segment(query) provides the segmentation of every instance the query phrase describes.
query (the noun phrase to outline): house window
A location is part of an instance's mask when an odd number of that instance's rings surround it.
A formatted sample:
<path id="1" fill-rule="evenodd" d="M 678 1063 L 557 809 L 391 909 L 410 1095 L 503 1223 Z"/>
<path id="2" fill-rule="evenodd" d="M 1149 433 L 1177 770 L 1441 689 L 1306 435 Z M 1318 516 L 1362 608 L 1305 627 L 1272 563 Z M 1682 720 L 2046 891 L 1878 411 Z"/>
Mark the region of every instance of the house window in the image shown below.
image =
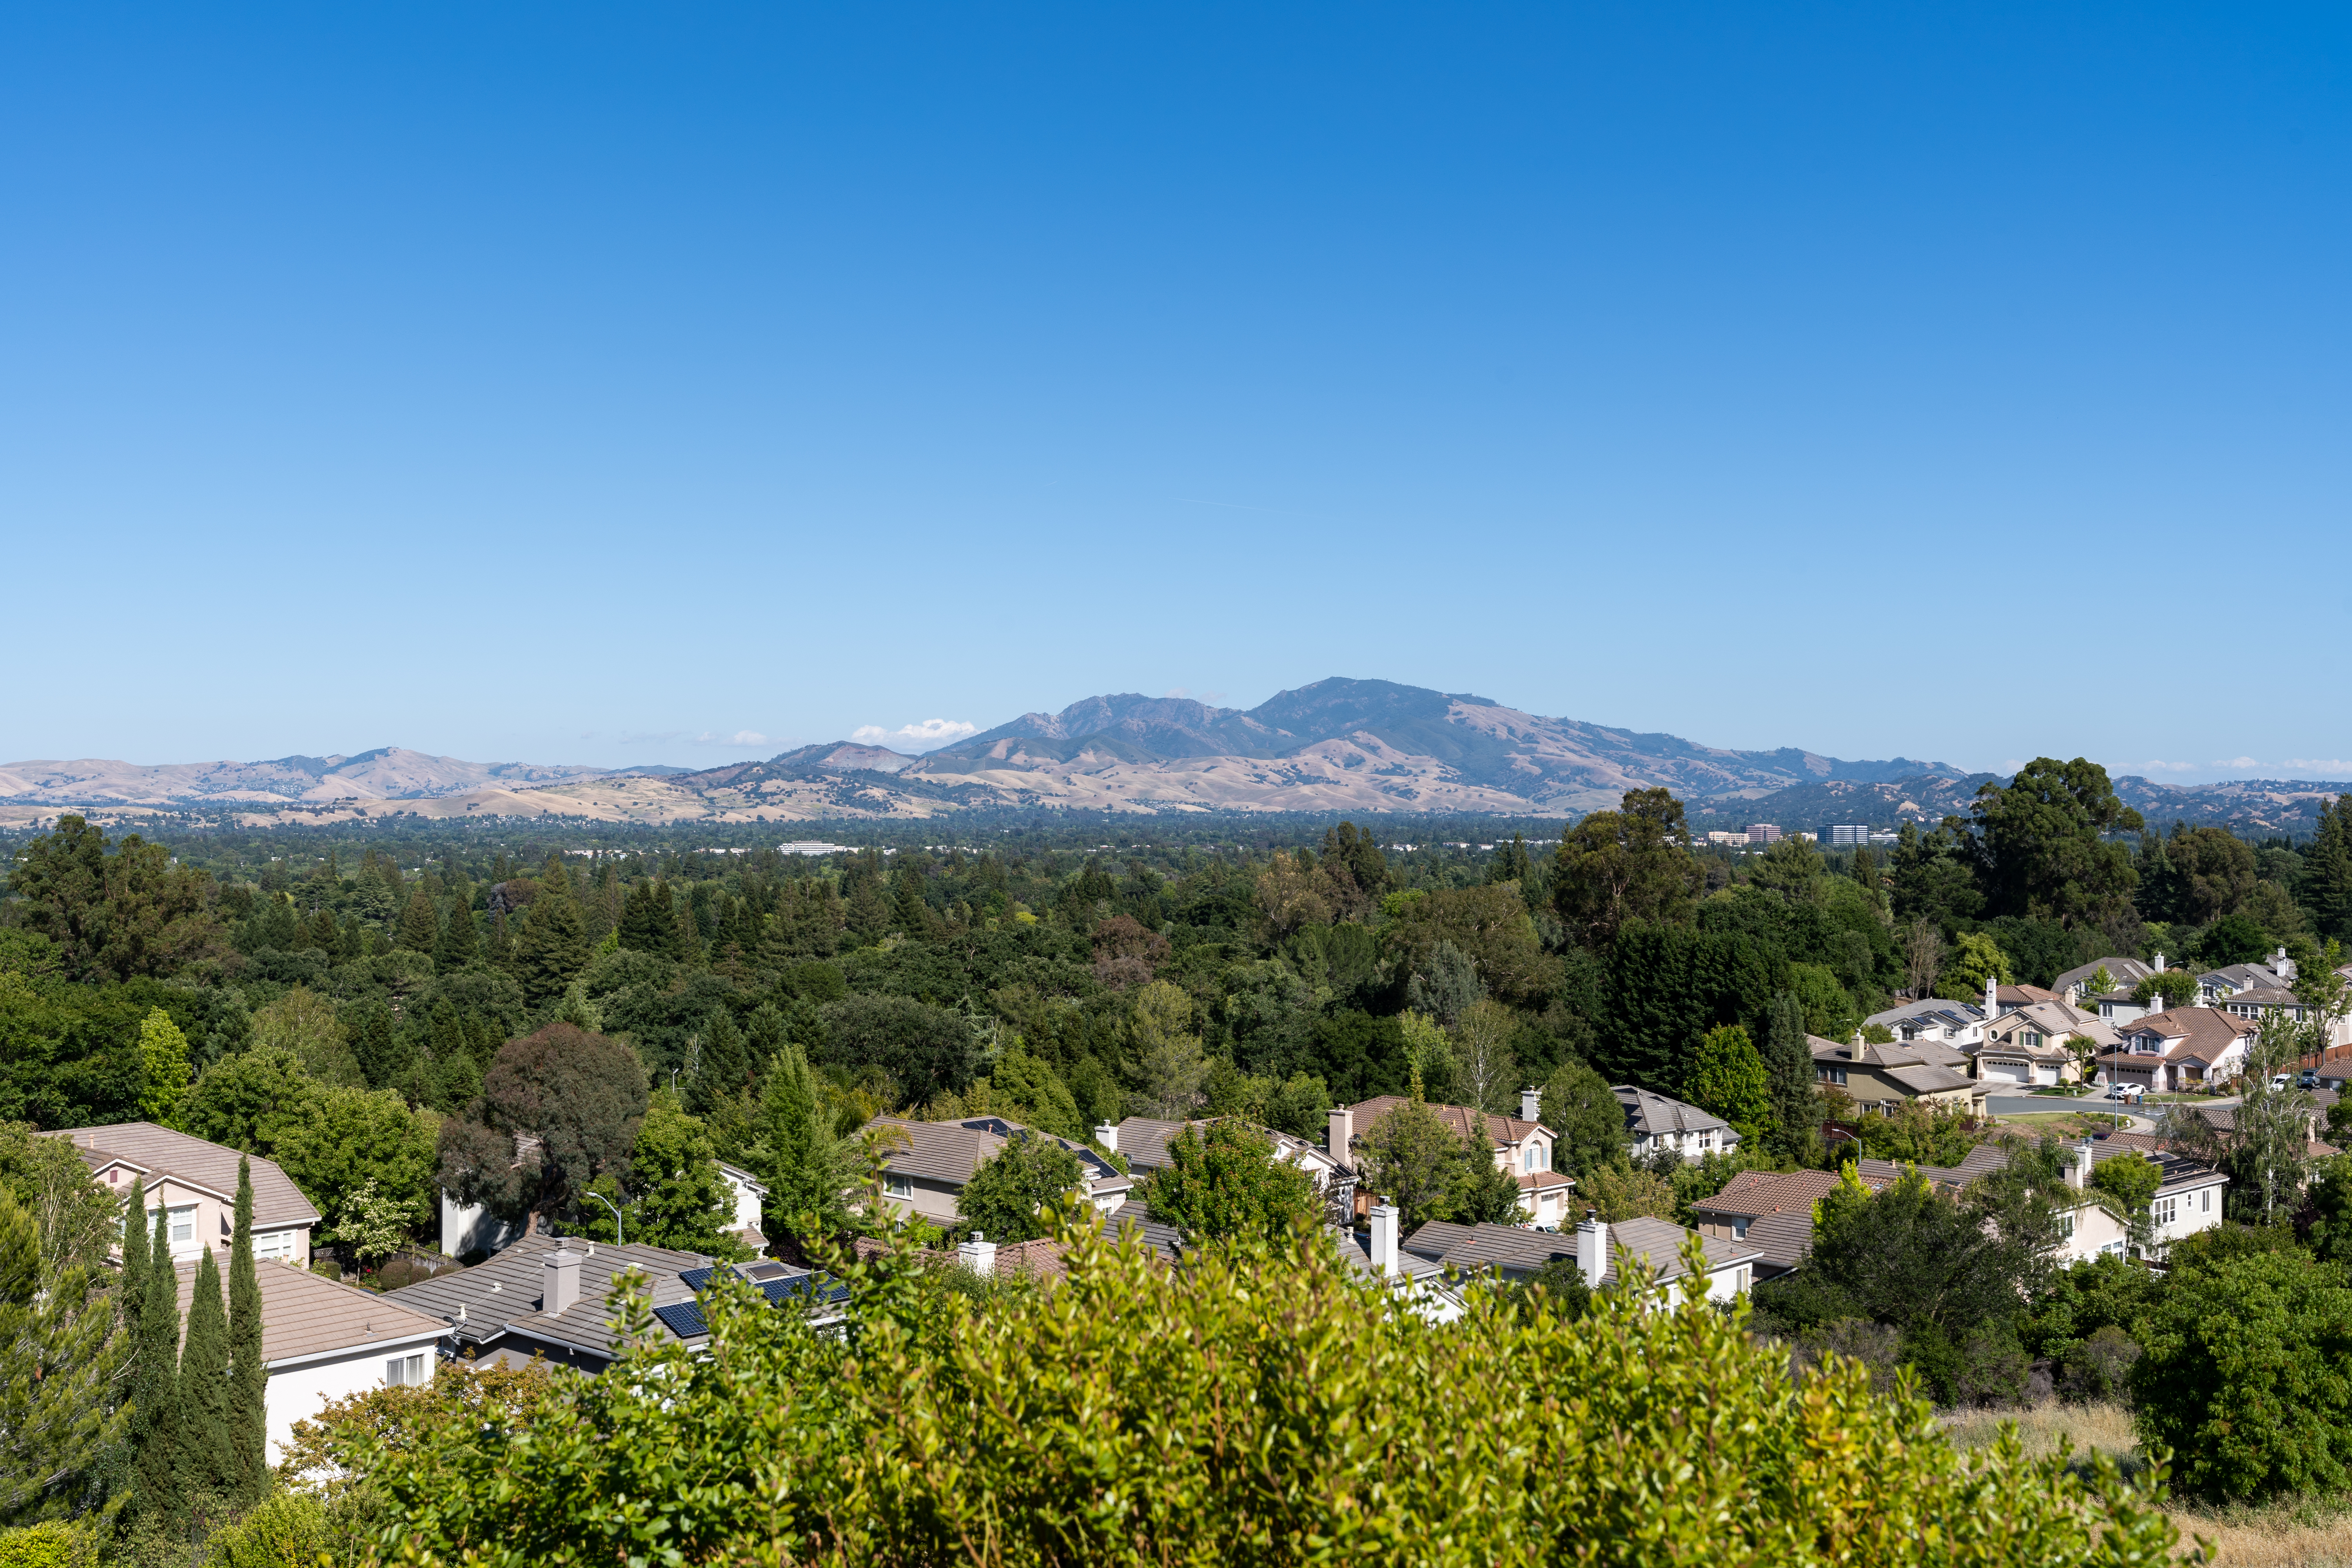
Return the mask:
<path id="1" fill-rule="evenodd" d="M 1847 1070 L 1841 1068 L 1817 1068 L 1817 1080 L 1842 1086 L 1847 1082 Z"/>
<path id="2" fill-rule="evenodd" d="M 192 1205 L 168 1208 L 168 1233 L 170 1243 L 175 1247 L 194 1242 L 195 1206 Z"/>
<path id="3" fill-rule="evenodd" d="M 290 1260 L 295 1255 L 295 1231 L 282 1230 L 257 1235 L 254 1239 L 254 1254 L 258 1258 Z"/>
<path id="4" fill-rule="evenodd" d="M 1524 1170 L 1530 1173 L 1541 1172 L 1549 1169 L 1548 1148 L 1538 1143 L 1530 1143 L 1525 1152 Z"/>
<path id="5" fill-rule="evenodd" d="M 2152 1206 L 2152 1218 L 2157 1225 L 2168 1226 L 2177 1220 L 2177 1197 L 2168 1196 L 2158 1201 Z"/>
<path id="6" fill-rule="evenodd" d="M 426 1356 L 421 1352 L 389 1359 L 386 1363 L 385 1383 L 387 1386 L 420 1386 L 430 1381 L 426 1369 Z"/>
<path id="7" fill-rule="evenodd" d="M 2074 1232 L 2074 1215 L 2071 1212 L 2064 1212 L 2058 1216 L 2060 1235 L 2063 1237 L 2071 1239 Z"/>
<path id="8" fill-rule="evenodd" d="M 2213 1190 L 2209 1187 L 2203 1191 L 2203 1202 L 2201 1207 L 2204 1212 L 2210 1212 L 2212 1205 Z"/>
<path id="9" fill-rule="evenodd" d="M 910 1177 L 893 1174 L 887 1179 L 886 1192 L 888 1196 L 911 1201 L 913 1190 Z"/>

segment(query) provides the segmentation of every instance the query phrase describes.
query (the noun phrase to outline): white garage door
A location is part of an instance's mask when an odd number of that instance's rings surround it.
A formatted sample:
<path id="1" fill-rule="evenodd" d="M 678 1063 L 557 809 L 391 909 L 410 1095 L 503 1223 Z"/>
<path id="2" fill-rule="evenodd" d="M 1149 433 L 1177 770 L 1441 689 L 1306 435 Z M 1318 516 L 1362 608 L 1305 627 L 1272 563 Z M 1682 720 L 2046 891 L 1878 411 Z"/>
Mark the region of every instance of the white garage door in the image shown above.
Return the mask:
<path id="1" fill-rule="evenodd" d="M 2029 1083 L 2032 1081 L 2031 1067 L 2025 1064 L 1992 1061 L 1989 1060 L 1982 1063 L 1982 1076 L 1989 1080 L 2020 1083 Z"/>

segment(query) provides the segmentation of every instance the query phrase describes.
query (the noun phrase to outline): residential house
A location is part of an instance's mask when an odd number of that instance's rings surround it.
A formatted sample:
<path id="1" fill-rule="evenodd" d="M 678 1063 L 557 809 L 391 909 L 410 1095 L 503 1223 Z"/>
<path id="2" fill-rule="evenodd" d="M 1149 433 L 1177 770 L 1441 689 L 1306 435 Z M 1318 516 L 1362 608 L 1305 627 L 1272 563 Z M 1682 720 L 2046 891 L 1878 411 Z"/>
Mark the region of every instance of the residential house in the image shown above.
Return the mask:
<path id="1" fill-rule="evenodd" d="M 1104 1124 L 1095 1129 L 1096 1141 L 1126 1158 L 1130 1174 L 1139 1180 L 1169 1166 L 1168 1145 L 1190 1126 L 1204 1135 L 1210 1121 L 1174 1121 L 1130 1116 L 1116 1125 Z M 1271 1142 L 1276 1160 L 1302 1169 L 1327 1200 L 1346 1207 L 1350 1206 L 1356 1173 L 1322 1147 L 1286 1132 L 1262 1128 L 1256 1130 Z"/>
<path id="2" fill-rule="evenodd" d="M 2156 972 L 2155 966 L 2134 958 L 2112 955 L 2060 973 L 2053 981 L 2053 989 L 2069 1005 L 2094 1011 L 2101 995 L 2119 991 L 2126 994 L 2149 974 Z M 2101 970 L 2107 973 L 2108 984 L 2105 992 L 2094 993 L 2091 986 Z"/>
<path id="3" fill-rule="evenodd" d="M 1904 1004 L 1864 1018 L 1864 1026 L 1879 1026 L 1892 1033 L 1896 1043 L 1906 1046 L 1931 1045 L 1959 1052 L 1980 1042 L 1987 1010 L 1979 1005 L 1939 998 L 1929 998 Z"/>
<path id="4" fill-rule="evenodd" d="M 2091 1040 L 2098 1052 L 2112 1052 L 2119 1044 L 2116 1030 L 2095 1014 L 2056 999 L 2011 1005 L 1992 1018 L 1985 1028 L 1982 1042 L 1971 1049 L 1978 1079 L 1990 1082 L 2011 1082 L 2022 1085 L 2054 1085 L 2078 1081 L 2083 1075 L 2072 1042 L 2077 1036 Z"/>
<path id="5" fill-rule="evenodd" d="M 2155 1093 L 2208 1088 L 2237 1077 L 2243 1068 L 2249 1044 L 2259 1032 L 2258 1023 L 2210 1008 L 2187 1007 L 2147 1015 L 2120 1027 L 2117 1048 L 2096 1058 L 2099 1084 L 2135 1083 Z"/>
<path id="6" fill-rule="evenodd" d="M 1905 1100 L 1979 1115 L 1990 1088 L 1951 1063 L 1969 1059 L 1951 1046 L 1924 1038 L 1914 1044 L 1880 1045 L 1856 1040 L 1843 1045 L 1808 1035 L 1818 1084 L 1847 1092 L 1863 1113 L 1889 1112 Z"/>
<path id="7" fill-rule="evenodd" d="M 1554 1132 L 1540 1121 L 1540 1090 L 1522 1089 L 1518 1117 L 1514 1118 L 1456 1105 L 1432 1104 L 1427 1107 L 1456 1137 L 1484 1139 L 1498 1169 L 1511 1173 L 1520 1188 L 1521 1213 L 1529 1226 L 1556 1226 L 1567 1220 L 1573 1179 L 1553 1168 Z M 1388 1095 L 1330 1110 L 1326 1152 L 1344 1161 L 1351 1174 L 1360 1171 L 1353 1151 L 1357 1137 L 1370 1131 L 1380 1119 L 1407 1101 L 1405 1097 Z M 1360 1188 L 1356 1195 L 1359 1213 L 1368 1212 L 1370 1195 Z"/>
<path id="8" fill-rule="evenodd" d="M 142 1190 L 147 1211 L 166 1211 L 170 1252 L 176 1261 L 192 1263 L 206 1246 L 226 1255 L 232 1235 L 240 1153 L 236 1150 L 154 1124 L 142 1121 L 60 1131 L 42 1135 L 68 1140 L 99 1183 L 120 1201 L 135 1186 Z M 323 1216 L 274 1161 L 250 1156 L 250 1173 L 254 1190 L 254 1256 L 306 1268 L 310 1260 L 310 1230 Z"/>
<path id="9" fill-rule="evenodd" d="M 2222 1224 L 2227 1177 L 2214 1168 L 2170 1151 L 2146 1147 L 2141 1140 L 2117 1142 L 2085 1138 L 2076 1145 L 2065 1174 L 2069 1187 L 2087 1192 L 2097 1163 L 2117 1158 L 2146 1158 L 2159 1166 L 2159 1184 L 2148 1206 L 2153 1233 L 2151 1255 L 2160 1259 L 2173 1242 Z M 2104 1253 L 2123 1257 L 2127 1247 L 2122 1222 L 2113 1214 L 2076 1209 L 2061 1256 L 2066 1263 L 2083 1261 Z"/>
<path id="10" fill-rule="evenodd" d="M 2303 1023 L 2314 1010 L 2290 989 L 2276 986 L 2254 986 L 2227 994 L 2213 1005 L 2230 1016 L 2254 1023 L 2259 1027 L 2265 1015 L 2274 1011 L 2296 1023 Z M 2331 1017 L 2321 1056 L 2335 1052 L 2352 1043 L 2352 1016 Z"/>
<path id="11" fill-rule="evenodd" d="M 861 1131 L 884 1135 L 877 1141 L 885 1156 L 885 1199 L 898 1218 L 916 1215 L 935 1225 L 950 1226 L 957 1220 L 957 1196 L 982 1163 L 1019 1139 L 1044 1138 L 1072 1152 L 1079 1163 L 1084 1196 L 1099 1211 L 1108 1215 L 1125 1203 L 1135 1186 L 1132 1179 L 1090 1146 L 992 1116 L 977 1116 L 951 1121 L 920 1121 L 897 1117 L 877 1117 Z"/>
<path id="12" fill-rule="evenodd" d="M 1698 1233 L 1722 1241 L 1743 1243 L 1755 1253 L 1754 1278 L 1767 1279 L 1796 1269 L 1810 1258 L 1813 1237 L 1813 1206 L 1841 1184 L 1839 1173 L 1814 1170 L 1788 1172 L 1743 1172 L 1735 1175 L 1717 1194 L 1693 1205 Z M 1885 1184 L 1872 1182 L 1873 1190 Z"/>
<path id="13" fill-rule="evenodd" d="M 283 1457 L 296 1423 L 317 1416 L 327 1402 L 346 1399 L 378 1387 L 421 1384 L 430 1379 L 444 1326 L 438 1320 L 380 1295 L 329 1279 L 289 1262 L 256 1265 L 262 1319 L 262 1357 L 268 1373 L 263 1395 L 268 1456 L 273 1464 Z M 199 1265 L 193 1255 L 178 1261 L 178 1291 L 184 1325 Z"/>
<path id="14" fill-rule="evenodd" d="M 1623 1110 L 1633 1155 L 1642 1158 L 1669 1150 L 1689 1160 L 1713 1153 L 1727 1152 L 1738 1147 L 1739 1134 L 1727 1122 L 1698 1108 L 1633 1085 L 1617 1085 L 1611 1089 Z"/>
<path id="15" fill-rule="evenodd" d="M 2200 1005 L 2213 1006 L 2238 994 L 2257 990 L 2290 991 L 2298 977 L 2297 965 L 2280 946 L 2265 963 L 2228 965 L 2197 975 Z"/>
<path id="16" fill-rule="evenodd" d="M 615 1246 L 541 1234 L 524 1237 L 482 1263 L 441 1274 L 376 1297 L 431 1320 L 444 1354 L 482 1365 L 520 1366 L 535 1359 L 599 1373 L 616 1357 L 607 1299 L 616 1278 L 634 1269 L 648 1285 L 656 1332 L 695 1350 L 708 1344 L 709 1331 L 698 1297 L 721 1269 L 730 1270 L 774 1304 L 807 1304 L 824 1315 L 835 1316 L 845 1289 L 822 1276 L 768 1258 L 727 1266 L 702 1255 L 633 1243 Z"/>
<path id="17" fill-rule="evenodd" d="M 1670 1222 L 1643 1216 L 1610 1224 L 1589 1215 L 1570 1233 L 1555 1236 L 1512 1226 L 1429 1222 L 1403 1240 L 1403 1250 L 1462 1275 L 1487 1271 L 1504 1279 L 1525 1279 L 1558 1260 L 1573 1260 L 1590 1287 L 1617 1280 L 1621 1264 L 1628 1264 L 1667 1285 L 1670 1301 L 1696 1293 L 1725 1302 L 1751 1288 L 1758 1254 L 1752 1247 L 1689 1231 Z M 1685 1243 L 1696 1235 L 1704 1250 L 1706 1266 L 1703 1285 L 1686 1279 L 1682 1255 Z"/>
<path id="18" fill-rule="evenodd" d="M 1443 1261 L 1401 1245 L 1401 1210 L 1390 1204 L 1374 1204 L 1369 1208 L 1365 1230 L 1336 1232 L 1344 1258 L 1352 1266 L 1391 1291 L 1400 1304 L 1432 1322 L 1444 1323 L 1460 1319 L 1465 1310 L 1454 1277 Z M 1497 1230 L 1516 1235 L 1538 1235 L 1517 1226 L 1493 1226 Z"/>

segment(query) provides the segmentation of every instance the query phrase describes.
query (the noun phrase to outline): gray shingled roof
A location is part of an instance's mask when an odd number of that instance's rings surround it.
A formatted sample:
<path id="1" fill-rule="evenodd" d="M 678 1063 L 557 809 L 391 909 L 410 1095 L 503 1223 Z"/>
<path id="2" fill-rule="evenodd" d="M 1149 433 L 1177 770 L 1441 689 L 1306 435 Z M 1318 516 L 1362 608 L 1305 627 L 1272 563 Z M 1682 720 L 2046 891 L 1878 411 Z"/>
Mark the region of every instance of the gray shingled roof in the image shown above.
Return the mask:
<path id="1" fill-rule="evenodd" d="M 459 1346 L 486 1344 L 510 1330 L 604 1354 L 612 1341 L 606 1296 L 615 1277 L 634 1267 L 649 1277 L 655 1309 L 693 1302 L 695 1292 L 679 1277 L 712 1262 L 702 1255 L 635 1244 L 617 1246 L 540 1235 L 524 1237 L 480 1264 L 455 1270 L 383 1294 L 383 1298 L 450 1324 Z M 541 1312 L 545 1258 L 561 1247 L 568 1247 L 581 1257 L 578 1300 L 562 1315 Z"/>
<path id="2" fill-rule="evenodd" d="M 895 1130 L 905 1141 L 885 1150 L 885 1167 L 895 1173 L 926 1178 L 960 1185 L 969 1181 L 976 1169 L 1020 1135 L 1046 1138 L 1076 1155 L 1097 1192 L 1118 1190 L 1129 1179 L 1087 1145 L 1026 1127 L 1001 1117 L 979 1115 L 952 1121 L 920 1121 L 897 1117 L 877 1117 L 866 1124 L 864 1131 Z"/>
<path id="3" fill-rule="evenodd" d="M 1712 1130 L 1729 1131 L 1729 1124 L 1696 1107 L 1635 1086 L 1616 1085 L 1611 1090 L 1625 1111 L 1627 1130 L 1636 1134 L 1651 1136 Z"/>
<path id="4" fill-rule="evenodd" d="M 68 1139 L 93 1170 L 101 1168 L 109 1156 L 138 1168 L 150 1187 L 157 1177 L 167 1174 L 234 1201 L 238 1181 L 239 1151 L 149 1122 L 139 1121 L 60 1131 L 42 1135 Z M 254 1155 L 249 1162 L 254 1191 L 254 1225 L 262 1231 L 318 1223 L 323 1216 L 279 1166 L 268 1160 Z"/>
<path id="5" fill-rule="evenodd" d="M 1433 1221 L 1417 1229 L 1403 1244 L 1404 1250 L 1465 1272 L 1491 1268 L 1509 1276 L 1536 1273 L 1557 1258 L 1575 1259 L 1578 1237 L 1574 1232 L 1549 1233 L 1521 1227 L 1484 1223 L 1469 1226 Z M 1616 1255 L 1620 1247 L 1647 1262 L 1660 1279 L 1671 1279 L 1682 1274 L 1680 1253 L 1685 1238 L 1696 1234 L 1672 1223 L 1643 1216 L 1615 1223 L 1609 1226 L 1611 1259 L 1602 1282 L 1616 1279 Z M 1717 1268 L 1748 1260 L 1757 1255 L 1748 1245 L 1700 1236 L 1710 1267 Z"/>

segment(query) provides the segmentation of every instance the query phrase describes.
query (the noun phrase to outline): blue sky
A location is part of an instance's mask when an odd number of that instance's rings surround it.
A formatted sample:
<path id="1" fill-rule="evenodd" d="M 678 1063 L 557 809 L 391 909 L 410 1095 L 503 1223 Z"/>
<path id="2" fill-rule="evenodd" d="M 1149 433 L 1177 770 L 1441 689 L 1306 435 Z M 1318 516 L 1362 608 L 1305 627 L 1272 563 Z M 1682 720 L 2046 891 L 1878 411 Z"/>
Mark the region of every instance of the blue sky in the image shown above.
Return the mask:
<path id="1" fill-rule="evenodd" d="M 0 16 L 0 515 L 13 661 L 0 756 L 163 762 L 408 746 L 480 760 L 710 763 L 867 729 L 933 740 L 1101 691 L 1182 691 L 1239 707 L 1328 674 L 1381 677 L 1708 742 L 2000 766 L 2045 752 L 2167 779 L 2349 775 L 2347 134 L 2352 19 L 2337 6 L 603 7 L 592 5 L 155 8 L 92 4 Z"/>

